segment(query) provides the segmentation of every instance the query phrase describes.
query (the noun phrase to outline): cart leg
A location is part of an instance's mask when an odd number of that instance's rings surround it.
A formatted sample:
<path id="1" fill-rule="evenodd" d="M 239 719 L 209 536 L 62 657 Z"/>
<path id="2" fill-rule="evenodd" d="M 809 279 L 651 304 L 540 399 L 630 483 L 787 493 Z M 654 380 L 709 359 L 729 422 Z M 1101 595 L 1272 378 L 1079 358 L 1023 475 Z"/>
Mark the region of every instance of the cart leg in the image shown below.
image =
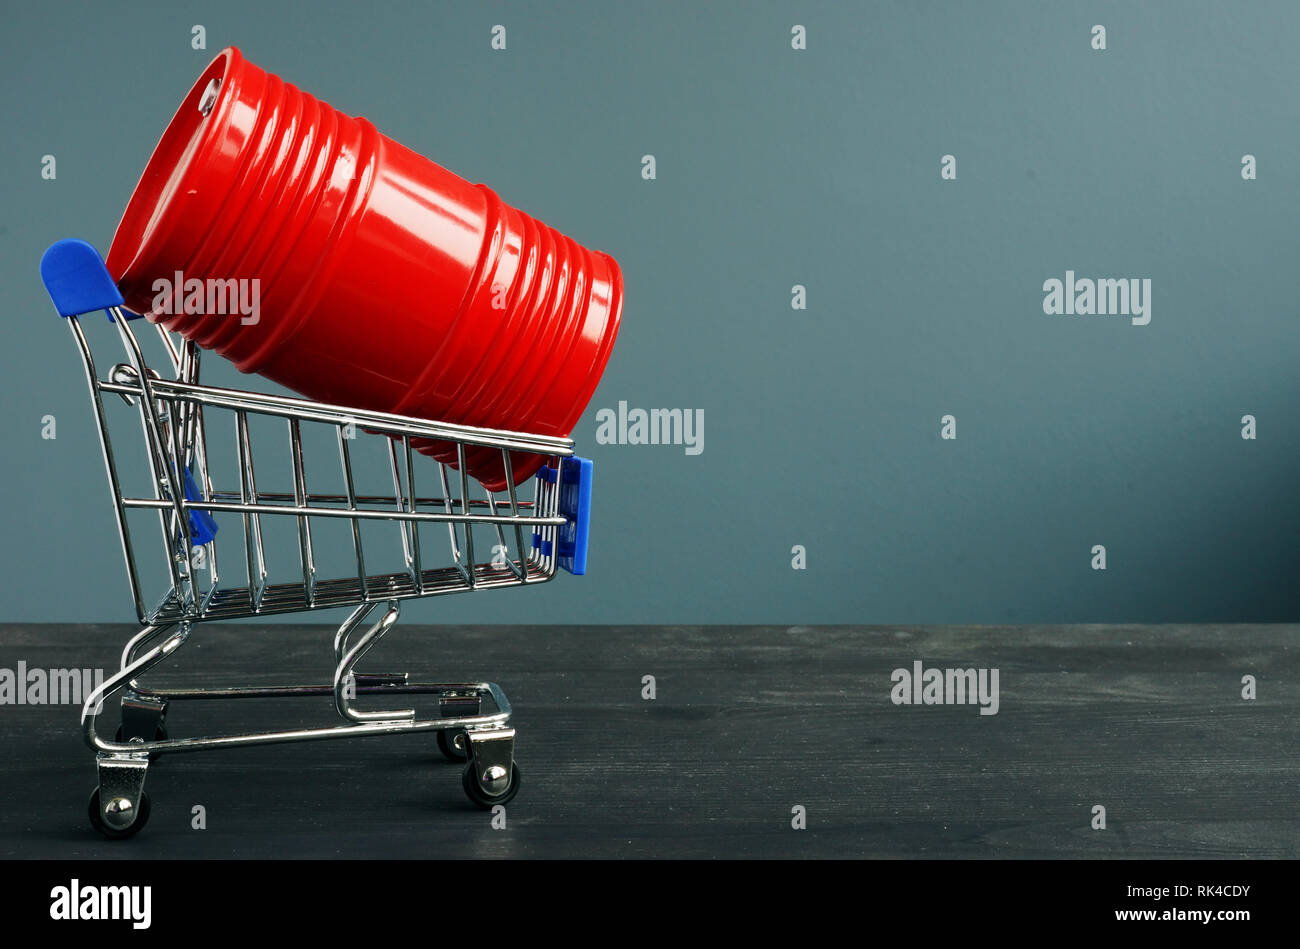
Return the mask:
<path id="1" fill-rule="evenodd" d="M 520 786 L 519 770 L 513 758 L 515 730 L 511 728 L 470 729 L 464 733 L 470 759 L 461 779 L 467 795 L 478 806 L 489 809 L 513 799 Z"/>
<path id="2" fill-rule="evenodd" d="M 89 804 L 89 814 L 92 825 L 105 836 L 112 839 L 131 836 L 143 828 L 149 817 L 150 805 L 144 786 L 148 765 L 148 756 L 144 754 L 118 755 L 99 753 L 97 757 L 99 785 L 92 793 Z"/>
<path id="3" fill-rule="evenodd" d="M 383 617 L 352 644 L 348 646 L 348 637 L 352 631 L 376 607 L 375 603 L 364 603 L 353 612 L 336 633 L 335 642 L 336 667 L 333 684 L 336 710 L 345 719 L 355 723 L 405 721 L 414 721 L 416 713 L 414 709 L 364 711 L 356 708 L 349 694 L 349 684 L 355 689 L 363 684 L 406 683 L 405 675 L 354 673 L 353 667 L 396 623 L 400 615 L 400 602 L 390 601 Z"/>

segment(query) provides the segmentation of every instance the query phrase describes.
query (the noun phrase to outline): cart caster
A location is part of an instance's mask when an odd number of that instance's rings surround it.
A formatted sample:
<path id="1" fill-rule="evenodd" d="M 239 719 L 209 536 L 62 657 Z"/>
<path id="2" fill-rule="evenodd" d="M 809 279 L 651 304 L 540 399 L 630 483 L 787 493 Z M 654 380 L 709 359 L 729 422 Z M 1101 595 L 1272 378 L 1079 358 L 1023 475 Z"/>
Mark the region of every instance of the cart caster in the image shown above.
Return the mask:
<path id="1" fill-rule="evenodd" d="M 471 762 L 462 773 L 462 784 L 468 798 L 476 805 L 486 810 L 490 810 L 497 805 L 504 805 L 516 796 L 521 783 L 520 770 L 512 760 L 507 785 L 503 767 L 497 766 L 488 769 L 489 781 L 493 788 L 504 787 L 497 793 L 491 795 L 477 776 L 475 765 Z"/>
<path id="2" fill-rule="evenodd" d="M 119 797 L 109 802 L 107 814 L 101 804 L 100 788 L 96 787 L 90 797 L 88 808 L 90 822 L 95 829 L 108 839 L 123 839 L 138 833 L 147 823 L 151 810 L 150 800 L 146 792 L 140 791 L 138 806 L 133 807 L 127 798 Z"/>
<path id="3" fill-rule="evenodd" d="M 496 805 L 507 803 L 517 794 L 520 782 L 519 770 L 513 756 L 515 729 L 506 727 L 469 730 L 464 733 L 466 747 L 469 754 L 469 761 L 462 775 L 462 784 L 469 799 L 479 807 L 490 810 Z"/>
<path id="4" fill-rule="evenodd" d="M 466 747 L 466 739 L 464 729 L 460 730 L 438 730 L 437 735 L 437 743 L 440 750 L 445 757 L 451 761 L 461 763 L 468 761 L 469 756 Z"/>

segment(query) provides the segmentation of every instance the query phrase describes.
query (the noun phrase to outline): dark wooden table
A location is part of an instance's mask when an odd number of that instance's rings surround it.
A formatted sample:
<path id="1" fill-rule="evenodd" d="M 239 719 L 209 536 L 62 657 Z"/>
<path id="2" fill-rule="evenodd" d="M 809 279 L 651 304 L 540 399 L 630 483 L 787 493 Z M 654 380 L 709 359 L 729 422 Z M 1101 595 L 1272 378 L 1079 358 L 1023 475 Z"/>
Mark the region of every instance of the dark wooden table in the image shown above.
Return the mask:
<path id="1" fill-rule="evenodd" d="M 71 706 L 1 705 L 8 805 L 0 813 L 0 853 L 7 857 L 815 857 L 1288 857 L 1300 855 L 1300 637 L 1300 626 L 820 627 L 399 627 L 362 668 L 450 680 L 491 679 L 501 683 L 515 704 L 523 788 L 500 831 L 463 797 L 458 766 L 443 761 L 430 733 L 166 756 L 149 770 L 152 819 L 138 838 L 104 842 L 88 826 L 85 804 L 96 774 Z M 322 626 L 203 626 L 155 680 L 189 685 L 328 680 L 330 629 Z M 0 628 L 0 668 L 115 667 L 127 626 L 8 625 Z M 335 722 L 329 699 L 175 703 L 167 721 L 173 736 Z M 900 706 L 890 703 L 891 671 L 917 660 L 929 667 L 996 667 L 1000 673 L 1000 712 L 982 717 L 975 706 Z M 1241 699 L 1243 675 L 1257 677 L 1258 699 Z M 791 829 L 793 806 L 807 808 L 807 830 Z M 1106 807 L 1107 829 L 1091 830 L 1092 807 Z M 206 808 L 207 829 L 191 829 L 193 806 Z M 657 699 L 641 698 L 645 675 L 655 675 Z"/>

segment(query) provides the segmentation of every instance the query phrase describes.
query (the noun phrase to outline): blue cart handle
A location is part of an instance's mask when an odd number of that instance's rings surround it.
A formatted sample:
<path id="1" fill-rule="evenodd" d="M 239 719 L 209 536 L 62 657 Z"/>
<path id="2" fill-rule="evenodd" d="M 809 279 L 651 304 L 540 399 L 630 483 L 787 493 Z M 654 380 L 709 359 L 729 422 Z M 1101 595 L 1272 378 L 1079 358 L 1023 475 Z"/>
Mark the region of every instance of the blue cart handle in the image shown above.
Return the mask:
<path id="1" fill-rule="evenodd" d="M 41 278 L 60 316 L 67 317 L 124 306 L 124 300 L 97 250 L 88 242 L 77 239 L 64 239 L 54 243 L 43 254 L 40 264 Z M 135 318 L 140 315 L 127 312 L 127 318 Z"/>
<path id="2" fill-rule="evenodd" d="M 561 460 L 559 473 L 560 487 L 558 502 L 559 513 L 567 522 L 557 529 L 557 565 L 574 575 L 584 575 L 587 567 L 593 468 L 593 461 L 571 455 Z M 557 469 L 545 467 L 539 471 L 539 477 L 553 485 L 557 479 Z M 539 535 L 534 533 L 534 546 L 539 548 L 544 556 L 552 554 L 548 543 L 543 543 Z"/>

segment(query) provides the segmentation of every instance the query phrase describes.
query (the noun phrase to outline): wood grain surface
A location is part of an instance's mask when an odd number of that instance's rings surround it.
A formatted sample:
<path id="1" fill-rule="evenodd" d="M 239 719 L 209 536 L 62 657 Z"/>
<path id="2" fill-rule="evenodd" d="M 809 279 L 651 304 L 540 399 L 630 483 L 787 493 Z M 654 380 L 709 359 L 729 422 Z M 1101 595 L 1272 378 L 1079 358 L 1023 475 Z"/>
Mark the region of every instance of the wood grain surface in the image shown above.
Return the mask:
<path id="1" fill-rule="evenodd" d="M 768 627 L 398 627 L 362 667 L 451 681 L 490 679 L 501 683 L 514 704 L 523 787 L 500 831 L 464 798 L 457 766 L 441 759 L 431 733 L 165 756 L 149 769 L 152 818 L 140 836 L 119 843 L 100 840 L 85 818 L 96 772 L 73 706 L 0 705 L 7 807 L 0 814 L 0 853 L 9 858 L 160 857 L 667 857 L 718 858 L 817 857 L 1293 857 L 1300 854 L 1300 649 L 1300 626 Z M 200 626 L 186 646 L 149 681 L 159 684 L 214 685 L 329 680 L 331 626 Z M 131 628 L 124 626 L 0 625 L 0 668 L 113 667 Z M 172 736 L 337 723 L 329 699 L 174 703 L 167 719 Z M 890 703 L 891 671 L 918 660 L 928 667 L 990 667 L 1000 671 L 1000 711 L 981 717 L 976 706 L 901 706 Z M 1242 676 L 1257 677 L 1258 699 L 1242 700 Z M 793 806 L 807 808 L 807 830 L 791 829 Z M 1106 807 L 1107 829 L 1089 828 L 1096 804 Z M 191 829 L 193 806 L 206 808 L 207 830 Z M 657 698 L 641 698 L 645 675 L 655 676 Z"/>

